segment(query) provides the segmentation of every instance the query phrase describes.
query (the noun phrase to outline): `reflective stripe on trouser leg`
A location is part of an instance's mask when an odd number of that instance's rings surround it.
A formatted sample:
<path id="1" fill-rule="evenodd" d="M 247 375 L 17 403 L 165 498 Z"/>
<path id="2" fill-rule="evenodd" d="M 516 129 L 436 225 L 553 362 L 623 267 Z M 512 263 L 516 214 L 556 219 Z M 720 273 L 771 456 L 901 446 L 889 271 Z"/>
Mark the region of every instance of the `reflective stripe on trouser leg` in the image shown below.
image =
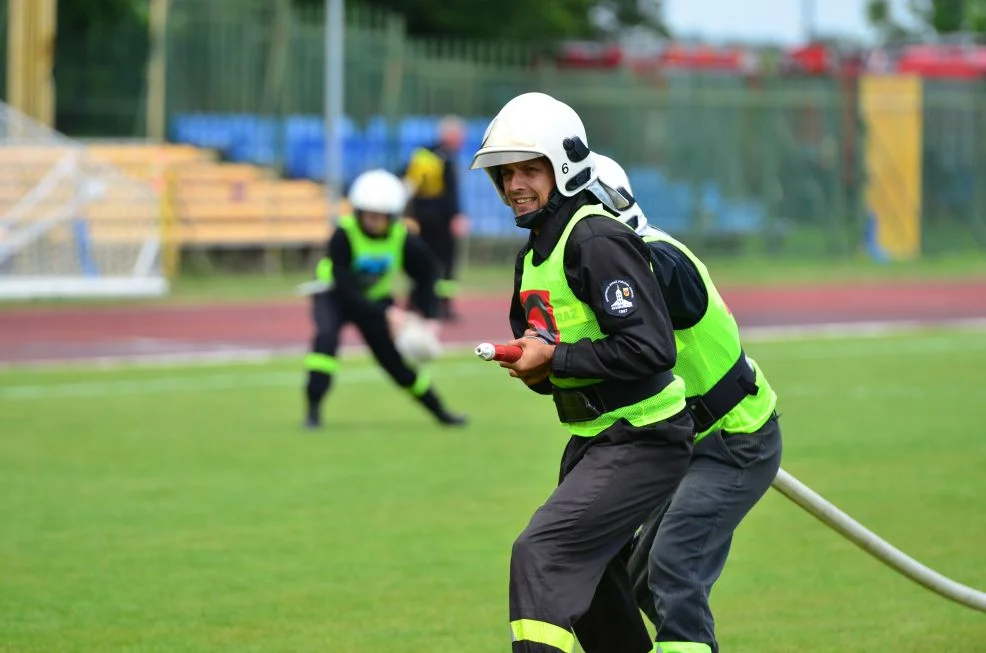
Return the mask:
<path id="1" fill-rule="evenodd" d="M 685 642 L 657 642 L 655 645 L 654 653 L 712 653 L 712 648 L 708 645 L 703 643 Z"/>
<path id="2" fill-rule="evenodd" d="M 325 374 L 333 374 L 337 372 L 339 368 L 339 362 L 336 357 L 318 353 L 310 353 L 305 358 L 304 364 L 306 369 L 310 371 L 321 372 Z"/>
<path id="3" fill-rule="evenodd" d="M 595 437 L 593 445 L 585 445 L 585 439 L 574 435 L 566 447 L 561 464 L 562 480 L 544 504 L 538 509 L 513 544 L 510 557 L 509 600 L 511 621 L 530 619 L 552 623 L 565 629 L 574 628 L 602 642 L 610 623 L 632 625 L 637 632 L 624 633 L 620 627 L 620 640 L 625 638 L 629 646 L 613 647 L 607 651 L 649 651 L 654 644 L 634 603 L 622 558 L 619 565 L 612 563 L 651 510 L 672 495 L 689 465 L 693 432 L 691 421 L 685 419 L 664 421 L 640 432 L 621 422 Z M 593 601 L 604 575 L 611 575 L 617 601 Z M 548 646 L 531 642 L 514 642 L 513 653 L 544 653 Z M 643 435 L 660 440 L 660 446 L 642 446 L 630 438 Z M 598 624 L 596 637 L 581 626 Z"/>
<path id="4" fill-rule="evenodd" d="M 431 383 L 430 376 L 423 372 L 418 372 L 414 382 L 408 389 L 416 397 L 421 397 L 430 389 Z"/>
<path id="5" fill-rule="evenodd" d="M 550 623 L 527 619 L 521 619 L 511 622 L 512 641 L 517 642 L 525 641 L 550 646 L 568 653 L 574 650 L 575 638 L 570 631 Z"/>

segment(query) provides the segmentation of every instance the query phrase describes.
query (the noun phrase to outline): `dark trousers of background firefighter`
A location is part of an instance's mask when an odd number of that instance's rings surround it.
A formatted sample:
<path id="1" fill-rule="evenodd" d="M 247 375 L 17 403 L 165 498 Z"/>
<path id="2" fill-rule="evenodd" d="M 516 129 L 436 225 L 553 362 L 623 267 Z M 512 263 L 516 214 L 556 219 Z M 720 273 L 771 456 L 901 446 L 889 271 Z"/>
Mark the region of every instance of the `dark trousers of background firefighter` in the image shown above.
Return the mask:
<path id="1" fill-rule="evenodd" d="M 348 312 L 333 292 L 314 294 L 312 304 L 312 316 L 316 326 L 316 333 L 312 345 L 312 353 L 309 357 L 307 390 L 310 416 L 313 409 L 317 411 L 320 403 L 331 387 L 332 379 L 337 368 L 336 357 L 342 327 L 350 321 L 356 326 L 377 362 L 398 385 L 409 390 L 433 412 L 442 410 L 433 397 L 426 376 L 420 375 L 405 362 L 397 350 L 391 336 L 385 314 L 365 314 Z M 435 407 L 429 406 L 428 403 L 435 403 Z M 390 302 L 382 302 L 383 307 Z"/>
<path id="2" fill-rule="evenodd" d="M 649 653 L 652 643 L 634 599 L 625 559 L 619 556 L 645 518 L 669 499 L 687 469 L 690 458 L 693 427 L 691 417 L 684 413 L 666 421 L 637 428 L 622 420 L 593 438 L 572 437 L 563 454 L 559 484 L 513 545 L 510 568 L 510 612 L 514 653 L 556 653 L 569 650 L 574 641 L 571 632 L 581 641 L 606 641 L 607 653 Z"/>
<path id="3" fill-rule="evenodd" d="M 458 240 L 452 232 L 450 216 L 425 213 L 417 218 L 419 225 L 421 238 L 434 252 L 440 264 L 439 280 L 436 286 L 436 293 L 439 298 L 439 317 L 447 318 L 453 315 L 453 300 L 457 291 L 457 285 L 456 278 L 457 274 Z"/>
<path id="4" fill-rule="evenodd" d="M 657 642 L 686 642 L 694 645 L 686 650 L 700 650 L 693 644 L 703 644 L 713 653 L 718 653 L 713 617 L 709 605 L 709 592 L 723 571 L 735 529 L 769 488 L 780 466 L 782 453 L 782 437 L 777 417 L 773 416 L 753 433 L 725 434 L 721 432 L 710 433 L 696 444 L 689 470 L 670 502 L 648 518 L 634 543 L 629 568 L 639 606 L 657 627 Z M 585 648 L 587 653 L 598 653 L 609 649 L 604 646 L 596 649 Z M 671 652 L 679 649 L 669 643 L 665 648 Z"/>

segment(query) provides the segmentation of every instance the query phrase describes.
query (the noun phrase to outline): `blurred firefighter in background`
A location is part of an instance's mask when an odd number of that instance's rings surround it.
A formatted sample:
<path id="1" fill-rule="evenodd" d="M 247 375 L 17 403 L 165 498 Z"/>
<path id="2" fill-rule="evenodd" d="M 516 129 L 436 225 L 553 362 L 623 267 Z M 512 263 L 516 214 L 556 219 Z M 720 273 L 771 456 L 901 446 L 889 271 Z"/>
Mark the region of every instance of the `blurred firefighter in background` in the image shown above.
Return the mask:
<path id="1" fill-rule="evenodd" d="M 407 314 L 394 303 L 394 281 L 402 269 L 414 282 L 411 298 L 436 335 L 439 328 L 434 290 L 437 276 L 437 263 L 432 252 L 417 236 L 407 231 L 401 216 L 407 200 L 405 187 L 399 178 L 384 170 L 371 170 L 362 174 L 353 182 L 348 198 L 353 212 L 340 218 L 316 271 L 316 292 L 312 293 L 312 312 L 316 333 L 305 363 L 308 372 L 305 390 L 307 402 L 306 427 L 321 427 L 321 406 L 339 369 L 337 354 L 342 326 L 350 322 L 356 326 L 375 359 L 397 385 L 403 388 L 443 425 L 456 426 L 466 424 L 466 417 L 449 411 L 437 394 L 427 372 L 414 368 L 399 351 L 394 339 L 407 322 Z M 375 406 L 384 406 L 378 398 Z"/>
<path id="2" fill-rule="evenodd" d="M 457 293 L 456 266 L 459 240 L 466 236 L 468 229 L 468 218 L 461 212 L 456 157 L 463 143 L 465 127 L 462 120 L 454 116 L 447 116 L 440 121 L 438 143 L 432 146 L 418 148 L 413 151 L 404 172 L 404 180 L 411 197 L 406 213 L 417 222 L 421 237 L 433 250 L 441 263 L 442 269 L 435 290 L 439 298 L 439 318 L 445 320 L 455 320 L 458 316 L 453 307 L 453 299 Z"/>

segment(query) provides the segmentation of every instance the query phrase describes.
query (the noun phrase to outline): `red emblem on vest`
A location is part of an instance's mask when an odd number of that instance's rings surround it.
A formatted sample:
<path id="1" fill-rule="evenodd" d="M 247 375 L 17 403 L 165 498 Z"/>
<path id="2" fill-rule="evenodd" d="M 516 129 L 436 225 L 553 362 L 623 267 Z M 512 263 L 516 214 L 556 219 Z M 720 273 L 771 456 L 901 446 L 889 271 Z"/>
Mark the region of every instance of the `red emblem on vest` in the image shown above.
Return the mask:
<path id="1" fill-rule="evenodd" d="M 550 301 L 550 293 L 545 290 L 529 290 L 520 292 L 520 301 L 523 307 L 527 321 L 528 328 L 534 330 L 542 339 L 551 344 L 557 344 L 561 341 Z"/>

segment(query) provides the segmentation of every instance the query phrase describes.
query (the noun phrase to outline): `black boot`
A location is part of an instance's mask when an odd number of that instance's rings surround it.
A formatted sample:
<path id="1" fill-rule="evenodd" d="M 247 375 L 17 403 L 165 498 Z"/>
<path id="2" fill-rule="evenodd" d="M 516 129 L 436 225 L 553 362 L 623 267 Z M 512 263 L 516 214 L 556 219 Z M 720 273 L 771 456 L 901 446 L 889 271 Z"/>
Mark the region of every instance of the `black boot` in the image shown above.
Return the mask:
<path id="1" fill-rule="evenodd" d="M 440 423 L 447 426 L 465 426 L 468 422 L 468 417 L 463 414 L 451 413 L 446 411 L 439 415 L 437 417 Z"/>
<path id="2" fill-rule="evenodd" d="M 321 372 L 309 371 L 308 380 L 306 387 L 306 393 L 307 413 L 304 425 L 304 428 L 312 430 L 321 428 L 320 409 L 321 404 L 331 385 L 332 377 Z"/>
<path id="3" fill-rule="evenodd" d="M 431 388 L 417 398 L 433 415 L 441 424 L 448 426 L 461 426 L 466 424 L 468 420 L 466 416 L 449 412 L 444 406 Z"/>

